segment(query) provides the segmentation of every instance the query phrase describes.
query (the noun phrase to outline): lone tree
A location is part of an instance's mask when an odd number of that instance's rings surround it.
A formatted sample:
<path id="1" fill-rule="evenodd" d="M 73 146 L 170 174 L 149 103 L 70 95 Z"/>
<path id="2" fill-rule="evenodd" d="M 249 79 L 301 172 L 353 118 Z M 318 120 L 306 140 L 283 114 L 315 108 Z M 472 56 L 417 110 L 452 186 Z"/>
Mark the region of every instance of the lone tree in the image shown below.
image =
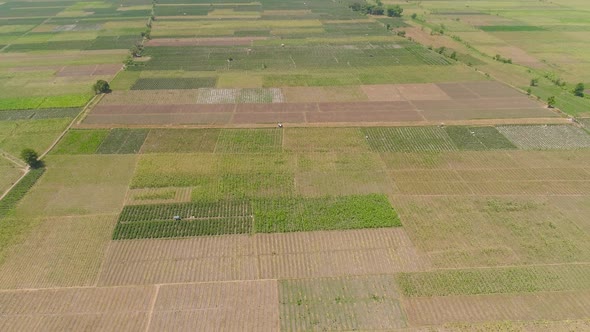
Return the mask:
<path id="1" fill-rule="evenodd" d="M 583 83 L 578 83 L 575 88 L 574 90 L 574 94 L 579 97 L 584 97 L 584 95 L 585 87 Z"/>
<path id="2" fill-rule="evenodd" d="M 555 96 L 550 96 L 547 101 L 548 106 L 551 108 L 553 108 L 555 106 L 556 102 Z"/>
<path id="3" fill-rule="evenodd" d="M 39 167 L 41 163 L 38 159 L 38 155 L 37 152 L 32 149 L 28 148 L 26 148 L 21 151 L 21 157 L 31 168 L 35 168 Z"/>
<path id="4" fill-rule="evenodd" d="M 99 80 L 93 85 L 93 89 L 95 93 L 95 94 L 106 93 L 110 92 L 111 91 L 110 88 L 109 83 L 103 80 Z"/>

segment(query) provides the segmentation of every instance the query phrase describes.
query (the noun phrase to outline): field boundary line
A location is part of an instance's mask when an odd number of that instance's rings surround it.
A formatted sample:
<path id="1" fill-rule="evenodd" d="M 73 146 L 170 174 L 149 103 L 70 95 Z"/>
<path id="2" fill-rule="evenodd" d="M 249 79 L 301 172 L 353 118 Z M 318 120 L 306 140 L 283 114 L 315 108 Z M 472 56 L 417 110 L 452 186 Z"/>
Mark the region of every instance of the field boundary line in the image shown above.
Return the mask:
<path id="1" fill-rule="evenodd" d="M 24 168 L 28 167 L 27 165 L 18 158 L 15 156 L 2 149 L 0 149 L 0 155 L 9 161 L 22 168 Z"/>
<path id="2" fill-rule="evenodd" d="M 488 119 L 463 120 L 425 121 L 371 122 L 307 122 L 307 112 L 302 112 L 304 116 L 304 122 L 290 123 L 282 123 L 290 128 L 334 128 L 353 127 L 357 128 L 372 127 L 398 127 L 437 126 L 444 122 L 445 126 L 487 126 L 510 125 L 554 125 L 565 124 L 572 125 L 571 121 L 567 118 L 561 117 L 539 118 Z M 232 124 L 169 124 L 171 123 L 145 125 L 141 124 L 90 124 L 80 123 L 75 125 L 75 128 L 82 129 L 101 129 L 124 128 L 173 129 L 246 129 L 269 128 L 276 128 L 276 124 L 272 123 Z"/>
<path id="3" fill-rule="evenodd" d="M 160 286 L 159 284 L 156 284 L 155 287 L 153 298 L 150 304 L 150 308 L 148 314 L 145 330 L 147 332 L 149 331 L 152 320 L 154 310 L 157 299 L 159 294 Z"/>

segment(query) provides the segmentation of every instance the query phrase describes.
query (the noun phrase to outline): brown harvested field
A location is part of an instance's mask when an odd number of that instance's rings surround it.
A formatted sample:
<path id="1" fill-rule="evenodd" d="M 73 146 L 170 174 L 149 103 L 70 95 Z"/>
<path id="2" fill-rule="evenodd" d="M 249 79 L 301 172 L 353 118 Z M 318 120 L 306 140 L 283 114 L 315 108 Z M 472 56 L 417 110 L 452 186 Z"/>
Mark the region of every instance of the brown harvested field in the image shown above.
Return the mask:
<path id="1" fill-rule="evenodd" d="M 103 216 L 44 218 L 32 233 L 28 235 L 25 241 L 12 247 L 8 256 L 0 267 L 0 289 L 64 287 L 75 286 L 90 286 L 94 284 L 98 275 L 100 266 L 110 240 L 112 231 L 116 222 L 116 216 L 112 215 Z"/>
<path id="2" fill-rule="evenodd" d="M 167 124 L 172 125 L 188 125 L 192 124 L 199 125 L 210 125 L 219 126 L 227 124 L 231 121 L 233 113 L 199 113 L 195 114 L 148 114 L 126 115 L 95 115 L 91 114 L 84 119 L 84 124 L 105 126 L 118 125 L 163 125 Z"/>
<path id="3" fill-rule="evenodd" d="M 408 111 L 415 110 L 414 106 L 410 103 L 406 101 L 395 101 L 391 102 L 331 102 L 319 103 L 318 107 L 321 112 L 356 112 L 379 111 Z"/>
<path id="4" fill-rule="evenodd" d="M 302 112 L 298 113 L 274 113 L 266 112 L 264 113 L 235 113 L 232 118 L 230 122 L 232 124 L 251 124 L 253 123 L 262 124 L 269 123 L 267 124 L 286 123 L 306 123 L 306 114 Z"/>
<path id="5" fill-rule="evenodd" d="M 363 101 L 367 100 L 367 97 L 359 86 L 332 86 L 328 87 L 283 87 L 281 89 L 285 97 L 286 102 L 292 103 L 303 102 L 344 102 Z"/>
<path id="6" fill-rule="evenodd" d="M 518 321 L 535 320 L 564 320 L 587 319 L 590 315 L 590 291 L 577 291 L 575 292 L 544 292 L 532 294 L 513 294 L 464 296 L 455 296 L 420 298 L 409 298 L 401 300 L 407 312 L 409 326 L 434 325 L 453 323 L 495 321 L 505 321 L 514 320 Z"/>
<path id="7" fill-rule="evenodd" d="M 146 42 L 146 46 L 165 46 L 169 47 L 182 46 L 247 46 L 252 45 L 252 42 L 269 39 L 266 37 L 216 37 L 214 38 L 158 38 L 152 39 Z"/>
<path id="8" fill-rule="evenodd" d="M 217 281 L 242 280 L 252 280 L 257 279 L 257 265 L 256 258 L 253 254 L 251 239 L 245 235 L 236 236 L 206 237 L 166 240 L 143 240 L 113 241 L 108 250 L 102 272 L 99 278 L 99 285 L 117 285 Z"/>
<path id="9" fill-rule="evenodd" d="M 557 113 L 545 108 L 530 108 L 528 109 L 481 109 L 477 110 L 469 109 L 451 109 L 443 110 L 435 109 L 423 110 L 419 112 L 429 121 L 462 121 L 467 120 L 490 119 L 491 123 L 502 122 L 494 119 L 503 119 L 507 120 L 526 119 L 530 120 L 534 119 L 548 119 L 546 121 L 551 121 L 549 119 L 557 119 L 560 117 Z"/>
<path id="10" fill-rule="evenodd" d="M 407 239 L 405 232 L 400 229 L 369 229 L 354 231 L 338 231 L 305 233 L 258 235 L 258 250 L 260 262 L 260 278 L 307 278 L 375 274 L 388 274 L 401 271 L 419 271 L 429 268 L 429 261 L 415 249 Z"/>
<path id="11" fill-rule="evenodd" d="M 383 84 L 381 85 L 361 85 L 361 89 L 367 96 L 370 101 L 400 101 L 404 100 L 398 89 L 396 89 L 396 85 L 392 84 Z"/>
<path id="12" fill-rule="evenodd" d="M 179 331 L 217 331 L 221 330 L 236 331 L 275 331 L 279 329 L 279 299 L 277 281 L 272 280 L 258 281 L 190 284 L 184 285 L 167 285 L 159 287 L 157 299 L 155 303 L 150 324 L 150 331 L 162 331 L 166 330 Z"/>
<path id="13" fill-rule="evenodd" d="M 82 330 L 111 330 L 139 331 L 145 329 L 151 304 L 154 299 L 156 287 L 152 286 L 138 287 L 100 288 L 69 288 L 37 290 L 0 291 L 0 330 L 7 331 L 40 330 L 47 331 Z"/>
<path id="14" fill-rule="evenodd" d="M 404 99 L 409 100 L 450 100 L 451 98 L 442 90 L 435 84 L 399 84 L 395 86 L 399 92 Z"/>
<path id="15" fill-rule="evenodd" d="M 452 99 L 476 99 L 480 96 L 470 90 L 464 85 L 459 83 L 438 83 L 437 86 Z"/>
<path id="16" fill-rule="evenodd" d="M 116 91 L 108 95 L 88 114 L 83 123 L 93 126 L 124 125 L 196 125 L 219 126 L 266 124 L 281 122 L 293 124 L 345 124 L 374 125 L 378 123 L 394 124 L 451 121 L 489 120 L 500 123 L 505 121 L 559 118 L 558 114 L 510 87 L 491 81 L 466 83 L 412 84 L 372 85 L 331 87 L 288 87 L 265 91 L 273 95 L 273 103 L 261 103 L 256 99 L 260 92 L 234 89 L 156 90 Z M 235 103 L 239 93 L 252 94 L 253 102 Z"/>
<path id="17" fill-rule="evenodd" d="M 318 111 L 318 103 L 271 103 L 273 104 L 263 103 L 259 104 L 255 103 L 249 103 L 247 104 L 235 104 L 235 111 L 238 113 L 263 113 L 267 112 L 272 113 L 288 113 L 307 112 L 311 112 Z"/>
<path id="18" fill-rule="evenodd" d="M 100 105 L 94 108 L 91 115 L 131 115 L 136 114 L 140 115 L 149 114 L 166 114 L 189 113 L 224 113 L 233 112 L 237 106 L 233 104 L 165 104 L 161 105 Z"/>
<path id="19" fill-rule="evenodd" d="M 213 237 L 202 237 L 182 239 L 163 239 L 112 241 L 109 247 L 98 283 L 102 286 L 220 281 L 336 276 L 391 273 L 402 271 L 421 271 L 427 269 L 430 265 L 426 257 L 413 247 L 403 229 L 367 229 L 363 230 L 312 232 L 277 234 L 236 235 Z"/>
<path id="20" fill-rule="evenodd" d="M 309 123 L 362 123 L 391 122 L 425 121 L 419 112 L 413 111 L 362 111 L 356 112 L 350 111 L 352 112 L 328 112 L 308 113 L 306 118 Z"/>

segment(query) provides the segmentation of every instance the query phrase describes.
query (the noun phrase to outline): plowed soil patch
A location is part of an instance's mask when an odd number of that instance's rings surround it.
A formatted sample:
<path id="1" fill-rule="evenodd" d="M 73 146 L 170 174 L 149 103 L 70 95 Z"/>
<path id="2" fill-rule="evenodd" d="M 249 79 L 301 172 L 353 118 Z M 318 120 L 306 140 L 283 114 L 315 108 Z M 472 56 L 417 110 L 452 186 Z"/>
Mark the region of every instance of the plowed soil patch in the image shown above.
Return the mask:
<path id="1" fill-rule="evenodd" d="M 216 331 L 220 330 L 245 331 L 270 331 L 277 330 L 279 325 L 279 301 L 277 282 L 273 280 L 259 281 L 197 284 L 189 285 L 172 285 L 160 287 L 150 326 L 150 331 L 172 330 L 177 331 Z"/>

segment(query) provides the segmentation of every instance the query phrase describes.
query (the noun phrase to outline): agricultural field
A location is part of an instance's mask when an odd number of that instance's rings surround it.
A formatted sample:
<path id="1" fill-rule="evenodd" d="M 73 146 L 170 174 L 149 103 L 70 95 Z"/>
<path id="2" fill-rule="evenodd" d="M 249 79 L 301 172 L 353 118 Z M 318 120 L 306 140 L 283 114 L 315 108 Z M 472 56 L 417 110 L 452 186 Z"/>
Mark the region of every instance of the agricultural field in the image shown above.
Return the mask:
<path id="1" fill-rule="evenodd" d="M 382 1 L 385 6 L 402 5 L 404 16 L 367 15 L 348 6 L 355 1 L 295 0 L 226 1 L 217 0 L 43 1 L 0 0 L 0 199 L 0 331 L 122 330 L 127 331 L 352 331 L 590 331 L 590 126 L 587 99 L 572 95 L 573 82 L 586 82 L 588 4 L 578 0 L 530 1 Z M 33 169 L 18 158 L 24 148 L 35 148 L 43 162 Z M 99 79 L 108 81 L 112 92 L 95 94 L 91 86 Z M 555 108 L 547 106 L 549 96 L 556 96 Z"/>

